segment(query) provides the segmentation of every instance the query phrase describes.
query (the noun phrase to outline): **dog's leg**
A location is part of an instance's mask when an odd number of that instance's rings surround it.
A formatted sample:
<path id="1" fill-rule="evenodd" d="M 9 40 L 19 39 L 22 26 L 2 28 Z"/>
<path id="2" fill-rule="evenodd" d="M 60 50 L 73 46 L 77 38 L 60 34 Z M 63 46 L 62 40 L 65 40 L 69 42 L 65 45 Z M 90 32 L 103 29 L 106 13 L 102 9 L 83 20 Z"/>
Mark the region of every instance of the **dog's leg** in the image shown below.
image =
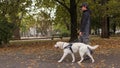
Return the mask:
<path id="1" fill-rule="evenodd" d="M 73 53 L 71 55 L 73 60 L 71 61 L 74 62 L 75 62 L 75 57 Z"/>
<path id="2" fill-rule="evenodd" d="M 81 60 L 77 62 L 80 63 L 84 60 L 84 53 L 80 53 Z"/>
<path id="3" fill-rule="evenodd" d="M 90 55 L 90 51 L 89 53 L 86 54 L 91 58 L 92 62 L 93 64 L 94 62 L 94 60 L 91 54 Z"/>
<path id="4" fill-rule="evenodd" d="M 64 53 L 61 59 L 58 61 L 59 63 L 63 61 L 63 60 L 68 54 L 69 53 Z"/>

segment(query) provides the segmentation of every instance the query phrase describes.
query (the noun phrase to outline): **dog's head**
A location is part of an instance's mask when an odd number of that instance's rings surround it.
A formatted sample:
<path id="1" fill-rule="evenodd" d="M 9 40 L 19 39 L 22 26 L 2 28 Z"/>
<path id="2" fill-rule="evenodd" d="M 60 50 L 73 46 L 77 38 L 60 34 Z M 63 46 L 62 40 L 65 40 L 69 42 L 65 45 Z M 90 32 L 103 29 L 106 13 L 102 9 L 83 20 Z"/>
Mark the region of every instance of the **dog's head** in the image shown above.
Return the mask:
<path id="1" fill-rule="evenodd" d="M 55 42 L 57 43 L 53 46 L 56 48 L 64 49 L 63 48 L 63 46 L 64 42 Z"/>

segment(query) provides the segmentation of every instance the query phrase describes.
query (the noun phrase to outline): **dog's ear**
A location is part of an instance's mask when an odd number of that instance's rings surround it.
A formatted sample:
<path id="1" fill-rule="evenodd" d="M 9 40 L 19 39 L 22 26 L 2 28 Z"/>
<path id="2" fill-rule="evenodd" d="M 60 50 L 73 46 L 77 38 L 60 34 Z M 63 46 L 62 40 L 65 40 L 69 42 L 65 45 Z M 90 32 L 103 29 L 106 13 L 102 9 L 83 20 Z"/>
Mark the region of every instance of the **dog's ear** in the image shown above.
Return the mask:
<path id="1" fill-rule="evenodd" d="M 60 45 L 61 43 L 61 41 L 59 41 L 56 43 Z"/>
<path id="2" fill-rule="evenodd" d="M 57 41 L 57 46 L 61 49 L 63 49 L 63 44 L 64 42 L 59 41 L 58 43 Z"/>

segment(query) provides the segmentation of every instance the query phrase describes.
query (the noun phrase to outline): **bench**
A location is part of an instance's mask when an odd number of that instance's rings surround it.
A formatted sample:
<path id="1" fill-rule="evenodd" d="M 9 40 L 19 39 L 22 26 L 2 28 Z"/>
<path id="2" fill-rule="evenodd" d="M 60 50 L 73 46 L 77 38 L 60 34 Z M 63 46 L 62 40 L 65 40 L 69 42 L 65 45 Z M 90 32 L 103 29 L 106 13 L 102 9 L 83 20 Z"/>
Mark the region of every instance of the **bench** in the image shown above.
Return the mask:
<path id="1" fill-rule="evenodd" d="M 54 34 L 51 36 L 51 40 L 54 40 L 54 38 L 60 38 L 62 41 L 62 35 L 60 34 Z"/>

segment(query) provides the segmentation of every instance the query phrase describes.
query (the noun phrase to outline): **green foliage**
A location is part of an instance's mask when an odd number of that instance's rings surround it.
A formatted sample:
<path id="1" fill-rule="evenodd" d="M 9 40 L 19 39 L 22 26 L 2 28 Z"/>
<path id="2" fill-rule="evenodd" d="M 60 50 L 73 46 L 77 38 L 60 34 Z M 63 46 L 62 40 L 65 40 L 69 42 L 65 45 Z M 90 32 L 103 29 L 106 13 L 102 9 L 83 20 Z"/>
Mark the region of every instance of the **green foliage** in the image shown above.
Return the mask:
<path id="1" fill-rule="evenodd" d="M 120 4 L 119 0 L 110 0 L 107 5 L 108 9 L 108 11 L 106 11 L 109 16 L 111 19 L 111 24 L 110 22 L 111 26 L 114 24 L 116 24 L 119 28 L 120 26 L 120 22 L 119 24 L 120 20 Z"/>
<path id="2" fill-rule="evenodd" d="M 67 10 L 64 10 L 66 9 L 61 6 L 57 6 L 56 9 L 57 9 L 55 15 L 56 16 L 54 22 L 57 26 L 57 24 L 63 25 L 68 29 L 66 30 L 70 30 L 70 16 Z M 58 27 L 61 28 L 61 27 L 62 26 Z"/>
<path id="3" fill-rule="evenodd" d="M 0 1 L 0 19 L 4 20 L 2 19 L 6 20 L 5 19 L 9 21 L 15 23 L 19 23 L 17 22 L 15 21 L 18 20 L 22 18 L 23 13 L 26 13 L 27 11 L 27 9 L 26 8 L 30 6 L 32 2 L 31 0 L 27 1 L 29 0 L 2 0 L 4 1 Z"/>
<path id="4" fill-rule="evenodd" d="M 35 23 L 35 18 L 34 20 L 33 16 L 29 15 L 24 15 L 24 16 L 21 22 L 20 26 L 21 32 L 27 32 L 31 26 L 32 27 L 33 27 Z"/>
<path id="5" fill-rule="evenodd" d="M 6 21 L 0 21 L 0 45 L 4 43 L 5 43 L 5 44 L 9 42 L 9 41 L 12 37 L 13 30 L 15 26 L 13 23 L 10 23 Z"/>
<path id="6" fill-rule="evenodd" d="M 21 21 L 25 13 L 26 14 L 29 10 L 30 9 L 26 9 L 31 6 L 32 2 L 32 0 L 1 0 L 0 3 L 0 19 L 3 23 L 5 21 L 9 22 L 13 22 L 10 24 L 15 24 L 14 28 L 15 27 L 16 28 L 16 32 L 14 31 L 13 30 L 14 34 L 13 32 L 15 38 L 16 37 L 19 35 L 19 30 L 17 30 L 20 26 Z M 6 26 L 7 28 L 7 25 L 2 25 L 5 27 Z M 9 36 L 5 36 L 8 37 L 9 39 Z M 9 29 L 8 32 L 9 34 Z"/>
<path id="7" fill-rule="evenodd" d="M 55 26 L 54 24 L 54 31 L 59 32 L 60 32 L 60 34 L 64 37 L 66 37 L 70 36 L 70 31 L 68 30 L 67 29 L 65 25 L 60 24 L 56 24 Z"/>

